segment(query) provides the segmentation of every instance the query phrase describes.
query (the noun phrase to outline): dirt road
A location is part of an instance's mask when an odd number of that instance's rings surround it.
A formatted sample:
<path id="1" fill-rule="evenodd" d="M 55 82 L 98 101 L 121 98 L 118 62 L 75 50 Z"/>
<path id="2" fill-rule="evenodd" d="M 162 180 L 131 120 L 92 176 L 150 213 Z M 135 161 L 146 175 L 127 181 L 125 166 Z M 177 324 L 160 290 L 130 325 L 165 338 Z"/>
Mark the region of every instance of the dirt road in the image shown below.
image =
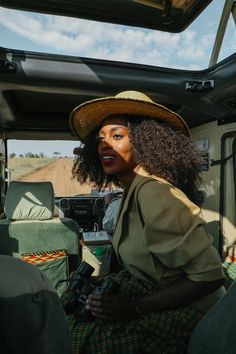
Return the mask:
<path id="1" fill-rule="evenodd" d="M 72 172 L 73 161 L 69 159 L 63 158 L 59 158 L 51 164 L 37 170 L 21 179 L 23 181 L 29 181 L 33 182 L 40 181 L 51 181 L 53 185 L 55 194 L 57 196 L 68 196 L 80 194 L 90 193 L 92 187 L 85 184 L 82 185 L 74 179 L 72 179 Z"/>

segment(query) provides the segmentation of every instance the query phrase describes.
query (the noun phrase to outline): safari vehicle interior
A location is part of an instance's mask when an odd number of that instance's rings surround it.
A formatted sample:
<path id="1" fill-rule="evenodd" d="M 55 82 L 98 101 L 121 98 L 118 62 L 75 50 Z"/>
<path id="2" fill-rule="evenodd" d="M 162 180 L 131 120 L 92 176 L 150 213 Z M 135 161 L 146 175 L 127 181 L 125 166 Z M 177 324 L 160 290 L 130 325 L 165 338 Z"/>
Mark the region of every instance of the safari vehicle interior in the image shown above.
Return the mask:
<path id="1" fill-rule="evenodd" d="M 0 209 L 4 221 L 6 194 L 11 181 L 8 171 L 8 148 L 10 140 L 59 141 L 70 141 L 75 147 L 80 144 L 70 131 L 68 119 L 69 112 L 77 105 L 91 99 L 113 95 L 123 90 L 131 89 L 145 92 L 155 100 L 180 114 L 188 123 L 194 140 L 203 158 L 201 192 L 203 207 L 203 215 L 207 222 L 206 226 L 214 238 L 214 244 L 219 252 L 232 280 L 236 277 L 236 194 L 236 97 L 235 88 L 236 66 L 236 56 L 234 52 L 222 59 L 220 53 L 227 26 L 231 18 L 231 27 L 236 25 L 236 6 L 233 0 L 222 1 L 222 12 L 218 20 L 215 36 L 212 40 L 212 52 L 207 66 L 203 69 L 193 69 L 174 68 L 111 60 L 36 52 L 4 47 L 0 47 L 0 167 L 1 174 L 0 185 L 1 198 Z M 47 0 L 43 2 L 24 0 L 0 0 L 0 7 L 77 18 L 106 23 L 120 24 L 172 33 L 181 33 L 218 0 L 130 0 L 124 1 L 112 0 L 92 1 L 72 0 L 68 2 Z M 66 217 L 73 220 L 78 227 L 78 241 L 81 232 L 102 231 L 101 219 L 104 215 L 107 201 L 104 196 L 110 193 L 99 194 L 91 188 L 91 192 L 80 195 L 55 195 L 55 203 L 59 217 Z M 106 246 L 110 241 L 102 234 L 101 244 Z M 90 246 L 94 248 L 92 254 L 98 252 L 94 239 Z M 31 252 L 42 252 L 36 247 Z M 236 45 L 232 43 L 233 52 Z"/>

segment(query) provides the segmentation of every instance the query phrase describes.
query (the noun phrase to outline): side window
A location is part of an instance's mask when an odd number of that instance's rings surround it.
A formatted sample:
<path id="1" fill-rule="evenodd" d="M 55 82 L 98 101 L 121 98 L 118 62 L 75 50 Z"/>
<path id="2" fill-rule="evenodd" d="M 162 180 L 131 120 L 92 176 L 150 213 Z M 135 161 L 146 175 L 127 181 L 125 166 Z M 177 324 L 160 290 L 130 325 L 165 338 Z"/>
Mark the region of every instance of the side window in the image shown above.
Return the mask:
<path id="1" fill-rule="evenodd" d="M 5 190 L 5 153 L 5 145 L 3 140 L 1 138 L 0 141 L 0 215 L 3 211 L 4 202 Z"/>
<path id="2" fill-rule="evenodd" d="M 233 161 L 233 174 L 234 190 L 234 201 L 235 203 L 234 202 L 235 208 L 234 212 L 235 218 L 235 226 L 236 224 L 236 139 L 234 138 L 232 147 Z"/>
<path id="3" fill-rule="evenodd" d="M 236 241 L 236 211 L 235 184 L 236 180 L 235 176 L 236 162 L 236 147 L 235 132 L 226 132 L 222 137 L 221 173 L 220 190 L 220 222 L 219 226 L 221 239 L 221 248 L 228 252 L 231 247 L 233 247 L 232 251 L 235 251 Z"/>

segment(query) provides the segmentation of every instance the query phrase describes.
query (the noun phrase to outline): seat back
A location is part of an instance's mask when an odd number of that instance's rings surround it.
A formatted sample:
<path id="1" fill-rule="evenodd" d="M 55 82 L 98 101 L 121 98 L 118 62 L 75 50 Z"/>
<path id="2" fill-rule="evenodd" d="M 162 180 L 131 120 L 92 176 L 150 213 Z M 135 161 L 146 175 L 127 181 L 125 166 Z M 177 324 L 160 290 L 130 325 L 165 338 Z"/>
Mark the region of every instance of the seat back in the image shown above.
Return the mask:
<path id="1" fill-rule="evenodd" d="M 0 342 L 5 354 L 25 353 L 42 354 L 72 354 L 71 341 L 71 337 L 65 315 L 56 291 L 43 273 L 31 265 L 13 257 L 0 255 L 0 307 L 1 311 Z"/>
<path id="2" fill-rule="evenodd" d="M 235 354 L 236 350 L 236 338 L 235 334 L 236 320 L 236 281 L 235 279 L 225 294 L 215 306 L 198 322 L 191 335 L 189 342 L 187 354 L 210 354 L 214 353 L 221 354 Z"/>
<path id="3" fill-rule="evenodd" d="M 26 182 L 12 181 L 9 185 L 6 195 L 4 211 L 5 213 L 5 219 L 0 220 L 0 254 L 11 255 L 28 261 L 34 264 L 45 272 L 54 285 L 61 279 L 67 277 L 69 272 L 75 269 L 79 263 L 79 227 L 74 220 L 66 218 L 53 217 L 54 209 L 54 192 L 51 182 Z M 65 257 L 62 256 L 64 250 Z"/>

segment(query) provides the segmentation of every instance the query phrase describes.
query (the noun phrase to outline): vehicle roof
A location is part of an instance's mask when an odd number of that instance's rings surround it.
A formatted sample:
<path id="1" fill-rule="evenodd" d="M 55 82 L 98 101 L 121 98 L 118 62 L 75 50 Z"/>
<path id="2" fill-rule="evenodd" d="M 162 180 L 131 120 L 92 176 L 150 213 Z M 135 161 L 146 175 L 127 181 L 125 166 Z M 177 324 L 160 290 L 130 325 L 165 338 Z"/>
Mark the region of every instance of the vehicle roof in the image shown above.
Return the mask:
<path id="1" fill-rule="evenodd" d="M 13 138 L 25 137 L 38 138 L 46 137 L 59 138 L 72 138 L 68 118 L 70 111 L 79 104 L 91 99 L 114 95 L 121 91 L 129 89 L 142 91 L 149 95 L 152 99 L 168 107 L 182 116 L 191 128 L 215 120 L 220 124 L 235 120 L 236 106 L 235 84 L 236 70 L 236 53 L 221 62 L 204 70 L 196 71 L 165 68 L 153 66 L 79 57 L 41 53 L 10 49 L 0 47 L 0 131 L 3 136 Z M 65 1 L 45 1 L 39 5 L 35 1 L 0 0 L 0 5 L 37 11 L 54 12 L 56 7 L 62 11 Z M 81 5 L 81 11 L 90 5 L 90 14 L 94 13 L 96 1 L 70 1 L 67 8 L 67 15 L 74 5 L 78 12 L 77 2 Z M 175 1 L 171 4 L 189 4 L 199 10 L 195 16 L 203 9 L 203 2 L 205 7 L 211 1 Z M 112 10 L 124 3 L 131 6 L 132 1 L 112 1 Z M 109 8 L 107 1 L 100 1 L 99 7 L 105 6 Z M 157 0 L 156 4 L 165 2 Z M 108 19 L 113 20 L 110 14 Z M 117 9 L 114 13 L 119 13 Z M 99 15 L 95 15 L 97 20 Z"/>

